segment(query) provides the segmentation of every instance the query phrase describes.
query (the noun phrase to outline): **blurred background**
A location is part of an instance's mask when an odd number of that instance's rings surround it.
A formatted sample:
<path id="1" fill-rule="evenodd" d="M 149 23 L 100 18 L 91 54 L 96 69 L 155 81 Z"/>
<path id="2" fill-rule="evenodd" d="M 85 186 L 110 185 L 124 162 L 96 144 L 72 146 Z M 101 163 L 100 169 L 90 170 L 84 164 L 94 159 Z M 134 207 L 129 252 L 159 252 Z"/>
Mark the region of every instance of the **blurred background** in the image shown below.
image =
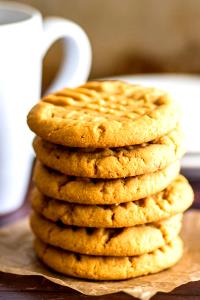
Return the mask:
<path id="1" fill-rule="evenodd" d="M 165 1 L 153 0 L 94 0 L 24 0 L 18 1 L 19 2 L 31 5 L 40 10 L 44 16 L 58 16 L 70 19 L 81 25 L 85 30 L 91 41 L 93 52 L 93 64 L 90 78 L 94 78 L 124 74 L 153 73 L 162 73 L 167 72 L 174 73 L 200 73 L 200 0 L 169 0 Z M 62 56 L 62 41 L 58 41 L 55 46 L 50 49 L 44 61 L 43 80 L 43 90 L 48 86 L 58 69 Z"/>

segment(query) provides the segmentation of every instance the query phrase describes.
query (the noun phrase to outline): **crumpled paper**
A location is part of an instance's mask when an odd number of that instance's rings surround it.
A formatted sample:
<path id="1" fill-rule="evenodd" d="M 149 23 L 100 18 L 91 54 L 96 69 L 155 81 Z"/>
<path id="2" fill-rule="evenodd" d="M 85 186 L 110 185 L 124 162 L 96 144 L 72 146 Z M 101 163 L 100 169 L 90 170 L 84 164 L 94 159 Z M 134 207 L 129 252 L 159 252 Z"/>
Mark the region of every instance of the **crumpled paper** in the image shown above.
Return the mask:
<path id="1" fill-rule="evenodd" d="M 184 219 L 183 229 L 181 234 L 185 244 L 184 256 L 178 264 L 170 269 L 160 272 L 160 273 L 123 281 L 99 282 L 84 280 L 63 276 L 47 268 L 37 260 L 32 248 L 32 242 L 33 236 L 29 227 L 29 223 L 27 218 L 14 224 L 0 230 L 0 271 L 16 274 L 25 275 L 39 275 L 44 277 L 55 283 L 72 288 L 86 295 L 104 295 L 122 291 L 143 300 L 147 300 L 149 299 L 158 292 L 169 292 L 181 285 L 193 281 L 200 280 L 200 211 L 191 210 L 185 214 Z"/>

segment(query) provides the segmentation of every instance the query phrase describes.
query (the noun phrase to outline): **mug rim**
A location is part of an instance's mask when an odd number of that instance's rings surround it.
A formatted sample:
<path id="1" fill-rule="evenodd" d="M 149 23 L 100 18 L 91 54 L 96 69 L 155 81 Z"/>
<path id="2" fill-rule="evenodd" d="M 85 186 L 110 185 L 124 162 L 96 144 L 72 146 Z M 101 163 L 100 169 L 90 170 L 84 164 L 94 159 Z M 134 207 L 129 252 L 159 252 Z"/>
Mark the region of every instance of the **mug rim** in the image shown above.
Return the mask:
<path id="1" fill-rule="evenodd" d="M 22 12 L 27 14 L 28 15 L 26 19 L 15 21 L 14 21 L 10 23 L 0 24 L 0 28 L 9 26 L 14 26 L 26 23 L 32 21 L 36 16 L 36 18 L 41 17 L 41 13 L 35 8 L 31 6 L 13 1 L 8 1 L 10 2 L 4 1 L 0 1 L 0 10 L 3 9 L 9 10 L 11 11 Z"/>

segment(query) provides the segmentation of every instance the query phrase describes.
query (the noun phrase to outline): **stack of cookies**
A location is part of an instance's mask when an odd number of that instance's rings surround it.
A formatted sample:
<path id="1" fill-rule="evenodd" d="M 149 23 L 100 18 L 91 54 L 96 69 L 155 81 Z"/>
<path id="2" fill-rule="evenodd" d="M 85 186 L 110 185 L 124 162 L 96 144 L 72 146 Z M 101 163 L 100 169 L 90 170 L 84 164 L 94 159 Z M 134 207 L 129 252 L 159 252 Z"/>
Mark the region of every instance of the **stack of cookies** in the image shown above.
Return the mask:
<path id="1" fill-rule="evenodd" d="M 173 265 L 180 259 L 183 249 L 182 241 L 179 237 L 183 213 L 193 202 L 193 192 L 187 180 L 180 174 L 180 159 L 184 152 L 182 134 L 179 125 L 179 109 L 167 93 L 153 88 L 147 88 L 118 81 L 98 81 L 89 83 L 74 89 L 65 89 L 45 97 L 28 114 L 28 124 L 31 130 L 37 134 L 34 140 L 33 145 L 37 158 L 34 174 L 35 189 L 32 194 L 32 204 L 34 211 L 31 217 L 31 226 L 36 238 L 34 244 L 36 254 L 47 266 L 61 273 L 77 277 L 99 280 L 108 280 L 125 279 L 160 271 Z"/>

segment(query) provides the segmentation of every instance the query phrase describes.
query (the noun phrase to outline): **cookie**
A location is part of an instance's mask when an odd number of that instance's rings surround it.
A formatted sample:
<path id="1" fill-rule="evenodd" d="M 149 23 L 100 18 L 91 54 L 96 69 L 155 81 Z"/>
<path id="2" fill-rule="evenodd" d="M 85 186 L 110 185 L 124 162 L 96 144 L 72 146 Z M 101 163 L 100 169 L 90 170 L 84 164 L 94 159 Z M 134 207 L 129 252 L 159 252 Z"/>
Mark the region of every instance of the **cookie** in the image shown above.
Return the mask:
<path id="1" fill-rule="evenodd" d="M 73 147 L 101 147 L 99 148 L 128 146 L 148 142 L 166 134 L 174 128 L 178 124 L 180 114 L 176 104 L 167 93 L 154 88 L 148 88 L 119 81 L 97 81 L 95 82 L 89 82 L 77 88 L 73 89 L 66 88 L 53 94 L 46 96 L 29 112 L 27 120 L 29 126 L 31 130 L 44 139 L 56 144 Z"/>
<path id="2" fill-rule="evenodd" d="M 125 228 L 112 229 L 104 228 L 84 228 L 68 226 L 60 224 L 56 224 L 43 218 L 39 214 L 33 213 L 30 221 L 31 227 L 34 233 L 39 239 L 48 244 L 70 251 L 83 254 L 101 256 L 133 256 L 151 252 L 163 246 L 175 238 L 179 233 L 181 228 L 182 214 L 176 215 L 163 221 L 148 224 Z"/>
<path id="3" fill-rule="evenodd" d="M 32 205 L 33 209 L 48 219 L 54 222 L 58 221 L 64 224 L 85 227 L 128 227 L 162 220 L 176 214 L 184 212 L 192 203 L 194 196 L 193 191 L 185 177 L 179 175 L 166 189 L 156 194 L 140 200 L 116 205 L 84 205 L 68 203 L 65 201 L 56 200 L 45 196 L 36 189 L 33 190 L 32 195 Z"/>
<path id="4" fill-rule="evenodd" d="M 180 163 L 176 162 L 163 169 L 156 172 L 138 176 L 118 179 L 97 179 L 74 177 L 65 175 L 46 167 L 39 162 L 37 162 L 34 172 L 34 181 L 37 187 L 44 195 L 61 200 L 74 203 L 89 204 L 113 204 L 134 201 L 156 193 L 166 188 L 178 175 L 180 168 Z"/>
<path id="5" fill-rule="evenodd" d="M 106 148 L 108 149 L 94 148 L 70 148 L 50 143 L 38 137 L 34 139 L 33 145 L 37 158 L 44 164 L 49 167 L 67 175 L 80 176 L 78 177 L 101 178 L 117 178 L 133 176 L 151 173 L 164 168 L 168 165 L 181 157 L 184 153 L 183 139 L 181 131 L 179 128 L 174 130 L 162 137 L 144 144 L 120 148 Z"/>
<path id="6" fill-rule="evenodd" d="M 98 280 L 119 280 L 131 278 L 158 272 L 163 270 L 172 266 L 181 258 L 183 251 L 183 244 L 180 238 L 176 237 L 173 241 L 154 251 L 140 256 L 118 257 L 110 257 L 92 256 L 70 252 L 54 247 L 44 243 L 38 239 L 35 240 L 34 247 L 37 255 L 40 259 L 43 262 L 52 269 L 56 271 L 70 276 Z"/>

